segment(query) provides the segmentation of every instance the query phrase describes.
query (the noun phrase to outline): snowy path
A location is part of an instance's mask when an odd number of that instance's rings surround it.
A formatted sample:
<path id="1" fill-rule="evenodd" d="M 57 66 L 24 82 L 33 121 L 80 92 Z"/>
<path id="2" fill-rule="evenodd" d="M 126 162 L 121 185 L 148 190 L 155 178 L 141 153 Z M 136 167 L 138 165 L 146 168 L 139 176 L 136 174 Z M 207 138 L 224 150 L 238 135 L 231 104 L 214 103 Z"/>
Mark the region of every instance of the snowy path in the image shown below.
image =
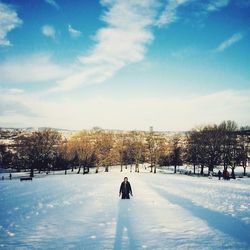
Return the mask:
<path id="1" fill-rule="evenodd" d="M 85 175 L 49 176 L 45 178 L 35 179 L 31 182 L 7 181 L 0 182 L 0 201 L 1 205 L 0 216 L 0 248 L 7 249 L 128 249 L 250 249 L 250 181 L 246 180 L 225 182 L 214 179 L 209 179 L 175 175 L 140 173 L 120 173 L 116 171 L 105 173 Z M 134 196 L 131 200 L 119 200 L 118 195 L 118 189 L 124 174 L 128 176 L 133 188 Z"/>

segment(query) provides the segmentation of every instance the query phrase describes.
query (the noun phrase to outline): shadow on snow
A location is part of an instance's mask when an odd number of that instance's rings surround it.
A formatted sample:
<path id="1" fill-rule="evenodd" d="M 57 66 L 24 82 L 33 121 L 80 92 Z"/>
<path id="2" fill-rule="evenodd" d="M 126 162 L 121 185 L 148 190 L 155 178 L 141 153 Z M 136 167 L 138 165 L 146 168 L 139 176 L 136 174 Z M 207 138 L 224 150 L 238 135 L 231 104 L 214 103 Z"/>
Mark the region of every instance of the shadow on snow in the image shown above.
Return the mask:
<path id="1" fill-rule="evenodd" d="M 185 198 L 171 194 L 166 191 L 156 187 L 153 188 L 165 199 L 174 204 L 178 205 L 187 210 L 195 216 L 207 222 L 208 225 L 218 230 L 243 243 L 250 245 L 250 240 L 249 236 L 250 230 L 250 226 L 237 219 L 225 214 L 208 209 L 194 204 L 193 202 Z"/>
<path id="2" fill-rule="evenodd" d="M 122 200 L 122 198 L 119 202 L 118 207 L 118 212 L 116 228 L 115 239 L 114 246 L 113 250 L 128 249 L 137 249 L 136 246 L 132 228 L 131 223 L 132 210 L 131 207 L 131 200 Z"/>

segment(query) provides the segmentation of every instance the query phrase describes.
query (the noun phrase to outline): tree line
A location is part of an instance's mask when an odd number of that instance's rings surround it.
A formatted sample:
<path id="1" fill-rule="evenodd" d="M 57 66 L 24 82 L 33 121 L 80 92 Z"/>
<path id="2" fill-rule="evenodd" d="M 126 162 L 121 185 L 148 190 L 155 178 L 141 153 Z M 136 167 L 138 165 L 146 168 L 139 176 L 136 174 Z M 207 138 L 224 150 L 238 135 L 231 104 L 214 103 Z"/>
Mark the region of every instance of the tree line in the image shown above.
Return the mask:
<path id="1" fill-rule="evenodd" d="M 110 166 L 120 166 L 120 171 L 127 167 L 131 171 L 139 172 L 141 164 L 145 163 L 149 166 L 150 172 L 156 173 L 157 167 L 166 166 L 174 166 L 174 173 L 178 172 L 176 167 L 186 164 L 192 165 L 194 175 L 199 168 L 199 174 L 204 174 L 204 169 L 208 168 L 209 171 L 213 171 L 215 167 L 223 165 L 224 169 L 231 168 L 233 174 L 236 166 L 243 166 L 245 176 L 249 150 L 249 127 L 238 129 L 237 124 L 232 121 L 225 121 L 218 125 L 214 124 L 193 129 L 185 134 L 176 134 L 173 136 L 167 136 L 162 133 L 154 132 L 152 129 L 148 132 L 140 132 L 136 131 L 126 132 L 109 132 L 101 130 L 85 131 L 81 131 L 66 139 L 58 131 L 51 129 L 46 129 L 28 134 L 16 136 L 12 145 L 0 145 L 0 162 L 2 166 L 15 169 L 19 171 L 30 171 L 30 175 L 34 177 L 34 171 L 43 172 L 47 172 L 59 170 L 69 171 L 76 170 L 78 174 L 82 173 L 84 174 L 89 173 L 90 168 L 94 168 L 96 173 L 100 172 L 100 167 L 104 167 L 105 171 L 108 172 Z"/>

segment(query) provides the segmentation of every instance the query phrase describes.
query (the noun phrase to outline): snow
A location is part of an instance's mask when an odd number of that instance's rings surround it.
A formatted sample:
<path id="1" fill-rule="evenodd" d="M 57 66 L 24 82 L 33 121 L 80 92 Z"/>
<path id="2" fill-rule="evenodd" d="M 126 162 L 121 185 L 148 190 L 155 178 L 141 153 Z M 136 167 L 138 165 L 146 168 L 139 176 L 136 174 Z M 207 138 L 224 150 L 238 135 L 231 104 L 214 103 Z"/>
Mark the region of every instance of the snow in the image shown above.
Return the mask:
<path id="1" fill-rule="evenodd" d="M 0 249 L 121 249 L 250 249 L 250 178 L 246 178 L 227 181 L 220 181 L 216 178 L 191 177 L 186 175 L 157 173 L 132 173 L 126 172 L 120 173 L 118 169 L 112 168 L 108 174 L 103 172 L 96 174 L 81 175 L 74 174 L 66 175 L 49 175 L 43 178 L 34 178 L 33 181 L 21 182 L 17 179 L 0 181 Z M 118 196 L 118 189 L 124 176 L 128 176 L 134 195 L 130 200 L 120 200 Z"/>

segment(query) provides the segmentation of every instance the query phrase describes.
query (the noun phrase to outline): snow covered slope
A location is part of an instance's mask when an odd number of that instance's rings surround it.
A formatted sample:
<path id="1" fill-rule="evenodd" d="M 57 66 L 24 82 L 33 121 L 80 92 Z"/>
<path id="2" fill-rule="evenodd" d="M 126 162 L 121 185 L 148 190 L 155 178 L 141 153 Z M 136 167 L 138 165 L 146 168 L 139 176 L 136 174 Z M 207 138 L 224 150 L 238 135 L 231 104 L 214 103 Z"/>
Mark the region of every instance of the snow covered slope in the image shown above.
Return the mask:
<path id="1" fill-rule="evenodd" d="M 250 178 L 230 181 L 219 181 L 215 179 L 210 179 L 169 174 L 131 173 L 125 172 L 121 173 L 111 168 L 111 172 L 85 175 L 53 175 L 42 178 L 36 178 L 31 182 L 21 182 L 16 180 L 0 182 L 0 249 L 131 249 L 250 249 Z M 119 200 L 118 195 L 119 185 L 125 175 L 129 177 L 134 195 L 131 200 Z"/>

